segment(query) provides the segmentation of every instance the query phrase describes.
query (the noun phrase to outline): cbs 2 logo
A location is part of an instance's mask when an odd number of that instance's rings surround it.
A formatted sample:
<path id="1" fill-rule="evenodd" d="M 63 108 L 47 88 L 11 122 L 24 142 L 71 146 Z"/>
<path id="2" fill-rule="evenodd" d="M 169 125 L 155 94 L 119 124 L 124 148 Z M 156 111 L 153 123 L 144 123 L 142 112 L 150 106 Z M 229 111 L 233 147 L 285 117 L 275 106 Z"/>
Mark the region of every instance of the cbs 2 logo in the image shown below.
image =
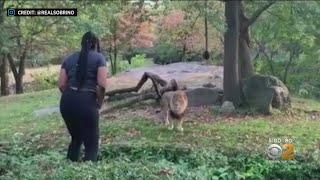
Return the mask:
<path id="1" fill-rule="evenodd" d="M 279 159 L 280 157 L 284 160 L 293 160 L 294 158 L 294 145 L 292 144 L 284 144 L 282 147 L 277 144 L 272 144 L 268 147 L 267 154 L 270 159 L 276 160 L 274 159 Z"/>

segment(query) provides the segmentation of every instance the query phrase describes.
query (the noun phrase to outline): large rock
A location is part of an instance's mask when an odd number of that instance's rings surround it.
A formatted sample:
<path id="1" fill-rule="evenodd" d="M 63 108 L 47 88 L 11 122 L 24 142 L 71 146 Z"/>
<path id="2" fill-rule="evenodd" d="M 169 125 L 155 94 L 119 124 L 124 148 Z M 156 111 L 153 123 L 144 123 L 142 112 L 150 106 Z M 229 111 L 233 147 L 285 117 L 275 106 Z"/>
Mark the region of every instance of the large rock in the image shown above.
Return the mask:
<path id="1" fill-rule="evenodd" d="M 186 91 L 188 98 L 188 102 L 189 106 L 194 107 L 196 107 L 206 105 L 221 105 L 223 96 L 223 90 L 219 88 L 209 88 L 202 87 L 198 88 L 188 88 Z"/>
<path id="2" fill-rule="evenodd" d="M 246 100 L 249 105 L 250 106 L 260 112 L 267 113 L 271 113 L 271 109 L 274 108 L 283 109 L 291 106 L 289 92 L 288 88 L 284 84 L 283 82 L 276 77 L 272 76 L 260 75 L 254 75 L 244 81 L 243 88 L 243 92 Z"/>
<path id="3" fill-rule="evenodd" d="M 228 101 L 224 101 L 221 107 L 220 112 L 222 115 L 228 115 L 235 114 L 236 112 L 235 108 L 232 102 Z"/>

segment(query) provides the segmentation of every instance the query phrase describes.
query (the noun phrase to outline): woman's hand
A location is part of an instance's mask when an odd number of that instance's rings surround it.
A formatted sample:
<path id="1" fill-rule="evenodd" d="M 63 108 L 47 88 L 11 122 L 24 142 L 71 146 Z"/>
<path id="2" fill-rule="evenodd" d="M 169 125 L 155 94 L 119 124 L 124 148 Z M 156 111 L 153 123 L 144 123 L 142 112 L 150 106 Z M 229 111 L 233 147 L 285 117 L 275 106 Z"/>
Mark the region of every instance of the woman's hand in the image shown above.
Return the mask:
<path id="1" fill-rule="evenodd" d="M 97 96 L 97 100 L 98 108 L 100 109 L 102 106 L 104 100 L 105 94 L 105 88 L 98 85 L 96 91 Z"/>

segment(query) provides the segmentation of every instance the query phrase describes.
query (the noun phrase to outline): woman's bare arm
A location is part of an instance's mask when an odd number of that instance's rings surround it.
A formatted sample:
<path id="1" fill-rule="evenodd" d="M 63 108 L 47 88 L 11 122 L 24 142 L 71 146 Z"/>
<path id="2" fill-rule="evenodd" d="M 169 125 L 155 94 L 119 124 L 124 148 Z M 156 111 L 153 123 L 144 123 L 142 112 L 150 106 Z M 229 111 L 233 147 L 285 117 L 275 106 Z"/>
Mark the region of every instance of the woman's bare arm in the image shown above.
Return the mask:
<path id="1" fill-rule="evenodd" d="M 97 77 L 97 81 L 98 85 L 104 88 L 106 88 L 107 84 L 107 68 L 104 66 L 98 68 Z"/>
<path id="2" fill-rule="evenodd" d="M 106 87 L 107 85 L 107 68 L 104 66 L 102 66 L 98 68 L 97 77 L 97 82 L 98 84 L 97 89 L 96 93 L 97 91 L 97 101 L 99 108 L 99 110 L 102 106 L 104 100 Z"/>
<path id="3" fill-rule="evenodd" d="M 63 68 L 61 68 L 59 76 L 58 85 L 59 88 L 62 93 L 66 88 L 67 86 L 67 74 L 65 69 Z"/>

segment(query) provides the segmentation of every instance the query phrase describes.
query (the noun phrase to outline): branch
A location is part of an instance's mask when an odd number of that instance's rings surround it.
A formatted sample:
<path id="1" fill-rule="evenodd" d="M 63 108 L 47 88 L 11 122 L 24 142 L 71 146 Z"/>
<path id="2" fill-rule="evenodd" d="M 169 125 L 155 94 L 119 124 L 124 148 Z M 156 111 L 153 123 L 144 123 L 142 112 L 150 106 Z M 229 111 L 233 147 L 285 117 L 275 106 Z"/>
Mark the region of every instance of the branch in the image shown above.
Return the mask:
<path id="1" fill-rule="evenodd" d="M 41 33 L 48 28 L 53 25 L 58 23 L 61 19 L 57 19 L 57 20 L 51 23 L 47 24 L 41 27 L 43 28 L 39 30 L 31 33 L 31 37 Z M 21 36 L 23 35 L 19 34 L 17 35 L 16 35 L 9 37 L 9 40 L 13 40 L 12 39 L 23 37 Z"/>
<path id="2" fill-rule="evenodd" d="M 252 25 L 259 17 L 260 15 L 272 5 L 276 2 L 274 1 L 272 1 L 270 2 L 256 11 L 249 20 L 248 22 L 248 26 Z"/>
<path id="3" fill-rule="evenodd" d="M 61 19 L 60 18 L 58 19 L 57 20 L 53 22 L 43 26 L 42 29 L 41 29 L 38 31 L 31 33 L 31 37 L 32 36 L 36 35 L 42 32 L 51 26 L 58 23 Z"/>
<path id="4" fill-rule="evenodd" d="M 19 68 L 19 75 L 24 75 L 25 73 L 25 61 L 27 56 L 27 52 L 29 48 L 29 40 L 28 40 L 25 45 L 24 49 L 21 56 L 20 55 Z"/>
<path id="5" fill-rule="evenodd" d="M 271 12 L 268 10 L 266 10 L 266 12 L 273 16 L 277 17 L 278 19 L 282 21 L 287 21 L 281 17 L 281 16 Z"/>
<path id="6" fill-rule="evenodd" d="M 199 12 L 192 24 L 191 27 L 192 28 L 195 26 L 196 22 L 201 15 L 201 12 Z"/>
<path id="7" fill-rule="evenodd" d="M 113 91 L 106 92 L 107 97 L 108 96 L 112 96 L 112 95 L 124 93 L 129 92 L 138 92 L 140 89 L 148 79 L 149 77 L 152 80 L 156 80 L 152 83 L 156 82 L 160 84 L 162 86 L 166 86 L 167 84 L 168 83 L 157 75 L 152 73 L 146 72 L 145 72 L 137 85 L 137 86 L 129 88 L 113 90 Z"/>

